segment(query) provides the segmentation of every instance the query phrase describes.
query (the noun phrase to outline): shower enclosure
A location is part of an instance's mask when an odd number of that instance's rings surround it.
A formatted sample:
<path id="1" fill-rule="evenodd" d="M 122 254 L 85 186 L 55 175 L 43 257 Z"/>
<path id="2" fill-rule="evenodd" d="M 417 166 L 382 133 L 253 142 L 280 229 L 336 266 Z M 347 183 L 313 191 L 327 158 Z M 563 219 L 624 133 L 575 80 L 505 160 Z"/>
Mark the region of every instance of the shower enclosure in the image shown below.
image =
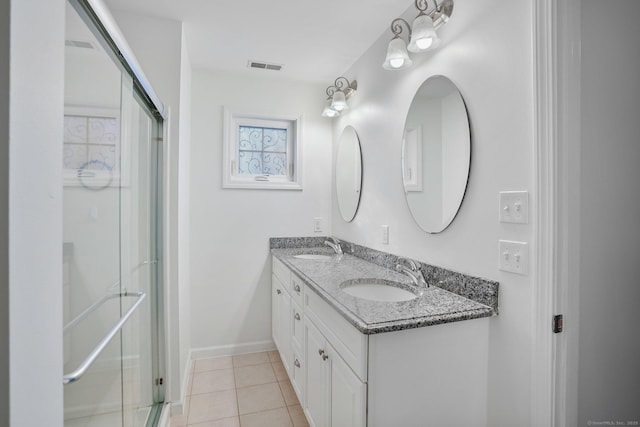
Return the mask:
<path id="1" fill-rule="evenodd" d="M 163 120 L 122 55 L 114 54 L 117 48 L 90 5 L 94 1 L 70 0 L 67 5 L 65 63 L 64 167 L 63 286 L 64 312 L 64 410 L 66 427 L 79 426 L 152 426 L 156 424 L 164 397 L 163 377 L 162 282 L 162 209 L 162 132 Z"/>

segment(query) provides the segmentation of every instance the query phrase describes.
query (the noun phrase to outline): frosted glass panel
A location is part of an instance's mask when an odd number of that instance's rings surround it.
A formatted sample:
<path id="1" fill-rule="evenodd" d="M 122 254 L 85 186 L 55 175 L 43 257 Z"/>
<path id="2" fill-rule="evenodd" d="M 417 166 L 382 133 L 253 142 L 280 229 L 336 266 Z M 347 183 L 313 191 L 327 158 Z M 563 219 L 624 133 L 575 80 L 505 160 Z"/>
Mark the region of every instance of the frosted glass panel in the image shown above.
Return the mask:
<path id="1" fill-rule="evenodd" d="M 270 153 L 264 153 L 263 158 L 263 170 L 265 174 L 274 175 L 286 175 L 286 154 Z"/>
<path id="2" fill-rule="evenodd" d="M 239 160 L 238 167 L 238 173 L 242 175 L 287 175 L 287 129 L 263 127 L 245 126 L 240 125 L 238 129 L 239 135 L 238 156 Z"/>
<path id="3" fill-rule="evenodd" d="M 286 129 L 264 129 L 264 136 L 263 138 L 264 150 L 267 151 L 286 152 L 287 140 L 287 133 Z"/>

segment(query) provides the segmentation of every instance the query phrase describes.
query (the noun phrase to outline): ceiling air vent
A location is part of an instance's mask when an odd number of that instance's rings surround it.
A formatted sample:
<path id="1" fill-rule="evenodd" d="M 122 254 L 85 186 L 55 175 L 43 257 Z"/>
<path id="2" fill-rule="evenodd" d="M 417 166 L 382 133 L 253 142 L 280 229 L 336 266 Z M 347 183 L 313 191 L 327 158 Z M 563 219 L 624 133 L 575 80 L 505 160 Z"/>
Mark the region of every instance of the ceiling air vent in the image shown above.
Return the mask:
<path id="1" fill-rule="evenodd" d="M 96 49 L 93 43 L 89 42 L 90 41 L 72 40 L 65 40 L 65 45 L 70 47 L 74 47 L 83 49 L 87 49 L 94 50 Z"/>
<path id="2" fill-rule="evenodd" d="M 248 63 L 248 67 L 251 68 L 270 70 L 279 71 L 281 70 L 283 66 L 279 64 L 275 64 L 263 62 L 254 61 L 250 60 Z"/>

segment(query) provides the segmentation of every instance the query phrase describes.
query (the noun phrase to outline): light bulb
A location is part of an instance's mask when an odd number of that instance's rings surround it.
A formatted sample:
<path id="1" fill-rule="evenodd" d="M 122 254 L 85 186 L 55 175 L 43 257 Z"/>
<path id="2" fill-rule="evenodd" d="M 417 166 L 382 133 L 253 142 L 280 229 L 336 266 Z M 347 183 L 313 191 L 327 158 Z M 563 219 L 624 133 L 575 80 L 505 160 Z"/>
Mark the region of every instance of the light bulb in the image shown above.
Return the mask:
<path id="1" fill-rule="evenodd" d="M 406 44 L 402 38 L 394 37 L 390 42 L 388 46 L 386 61 L 383 64 L 383 68 L 390 70 L 398 70 L 407 68 L 412 65 L 412 61 L 409 56 L 407 51 Z"/>
<path id="2" fill-rule="evenodd" d="M 421 52 L 433 47 L 437 41 L 438 37 L 434 27 L 433 22 L 430 16 L 424 14 L 420 14 L 415 19 L 412 26 L 412 36 L 408 48 L 409 51 L 414 53 Z"/>

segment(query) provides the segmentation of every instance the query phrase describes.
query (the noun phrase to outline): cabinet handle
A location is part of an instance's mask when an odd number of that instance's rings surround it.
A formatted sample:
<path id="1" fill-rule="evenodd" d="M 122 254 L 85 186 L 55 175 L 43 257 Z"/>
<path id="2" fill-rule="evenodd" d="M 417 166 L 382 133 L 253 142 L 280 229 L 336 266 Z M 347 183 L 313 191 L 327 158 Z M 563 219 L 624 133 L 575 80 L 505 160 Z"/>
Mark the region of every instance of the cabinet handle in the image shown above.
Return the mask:
<path id="1" fill-rule="evenodd" d="M 318 352 L 320 356 L 323 356 L 325 352 L 323 349 L 319 349 Z"/>
<path id="2" fill-rule="evenodd" d="M 279 289 L 276 290 L 276 291 L 279 296 L 281 294 L 281 290 Z"/>
<path id="3" fill-rule="evenodd" d="M 298 359 L 295 359 L 294 364 L 295 367 L 300 368 L 300 363 Z"/>
<path id="4" fill-rule="evenodd" d="M 327 354 L 323 354 L 322 357 L 322 358 L 325 362 L 329 357 Z"/>
<path id="5" fill-rule="evenodd" d="M 294 284 L 294 290 L 299 293 L 300 293 L 301 289 L 299 285 L 298 284 Z"/>
<path id="6" fill-rule="evenodd" d="M 301 318 L 299 313 L 295 313 L 294 318 L 299 321 Z"/>

